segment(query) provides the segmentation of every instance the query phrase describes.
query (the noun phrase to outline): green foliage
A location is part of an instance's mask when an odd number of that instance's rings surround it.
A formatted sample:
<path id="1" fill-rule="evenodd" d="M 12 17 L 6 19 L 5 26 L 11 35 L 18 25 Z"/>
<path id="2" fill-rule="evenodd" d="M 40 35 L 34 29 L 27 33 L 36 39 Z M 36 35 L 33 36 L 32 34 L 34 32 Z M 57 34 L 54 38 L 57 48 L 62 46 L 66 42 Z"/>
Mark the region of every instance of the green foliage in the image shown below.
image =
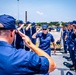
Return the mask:
<path id="1" fill-rule="evenodd" d="M 61 22 L 62 24 L 63 27 L 65 24 L 68 24 L 68 22 Z"/>
<path id="2" fill-rule="evenodd" d="M 38 21 L 37 26 L 42 26 L 42 24 L 48 24 L 48 26 L 60 26 L 60 22 L 56 21 L 54 22 L 48 22 L 50 23 L 46 22 L 39 22 Z M 63 22 L 62 20 L 61 25 L 61 26 L 65 26 L 63 25 L 70 23 L 68 22 Z M 18 25 L 18 20 L 16 20 L 16 25 Z M 27 24 L 23 25 L 26 26 L 26 25 Z"/>
<path id="3" fill-rule="evenodd" d="M 38 26 L 42 26 L 42 24 L 47 24 L 47 22 L 41 22 L 37 23 Z"/>
<path id="4" fill-rule="evenodd" d="M 60 25 L 59 22 L 51 22 L 47 25 L 52 26 L 59 26 Z"/>
<path id="5" fill-rule="evenodd" d="M 60 25 L 59 22 L 49 22 L 51 23 L 44 22 L 40 22 L 36 24 L 39 26 L 42 26 L 42 24 L 48 24 L 48 26 L 59 26 Z"/>

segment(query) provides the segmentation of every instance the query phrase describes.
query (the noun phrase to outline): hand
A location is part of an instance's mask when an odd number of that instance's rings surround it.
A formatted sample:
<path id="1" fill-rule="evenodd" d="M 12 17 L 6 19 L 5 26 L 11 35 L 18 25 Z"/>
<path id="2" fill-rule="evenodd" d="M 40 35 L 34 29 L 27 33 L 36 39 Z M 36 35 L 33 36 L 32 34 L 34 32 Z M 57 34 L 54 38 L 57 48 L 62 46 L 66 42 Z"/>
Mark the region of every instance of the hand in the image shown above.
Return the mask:
<path id="1" fill-rule="evenodd" d="M 28 25 L 28 27 L 27 25 L 25 30 L 28 30 L 30 28 L 31 24 Z"/>
<path id="2" fill-rule="evenodd" d="M 38 29 L 36 33 L 37 33 L 41 31 L 41 29 L 42 28 Z"/>
<path id="3" fill-rule="evenodd" d="M 22 29 L 20 28 L 23 28 L 24 24 L 23 24 L 18 28 L 17 29 L 18 31 Z"/>
<path id="4" fill-rule="evenodd" d="M 30 48 L 32 44 L 32 43 L 29 37 L 22 33 L 23 32 L 18 31 L 19 35 L 21 36 L 24 41 L 26 45 L 26 46 Z"/>

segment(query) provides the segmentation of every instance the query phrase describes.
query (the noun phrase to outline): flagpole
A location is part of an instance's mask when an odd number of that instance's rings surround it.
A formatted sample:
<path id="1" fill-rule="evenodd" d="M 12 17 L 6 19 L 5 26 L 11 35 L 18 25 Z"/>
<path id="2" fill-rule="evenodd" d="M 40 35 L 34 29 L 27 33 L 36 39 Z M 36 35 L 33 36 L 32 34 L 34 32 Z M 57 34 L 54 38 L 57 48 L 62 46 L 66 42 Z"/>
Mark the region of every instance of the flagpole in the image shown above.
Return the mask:
<path id="1" fill-rule="evenodd" d="M 17 0 L 18 2 L 18 21 L 19 19 L 19 0 Z"/>

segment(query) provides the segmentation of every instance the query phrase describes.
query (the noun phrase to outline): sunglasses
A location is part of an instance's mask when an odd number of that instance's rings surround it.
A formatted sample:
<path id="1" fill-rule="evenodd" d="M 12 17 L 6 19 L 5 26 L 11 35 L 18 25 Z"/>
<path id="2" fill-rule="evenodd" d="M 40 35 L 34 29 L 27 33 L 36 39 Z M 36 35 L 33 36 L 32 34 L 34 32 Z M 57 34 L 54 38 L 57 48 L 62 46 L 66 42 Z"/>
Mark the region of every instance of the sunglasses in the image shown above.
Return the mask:
<path id="1" fill-rule="evenodd" d="M 48 29 L 44 29 L 42 30 L 46 30 Z"/>

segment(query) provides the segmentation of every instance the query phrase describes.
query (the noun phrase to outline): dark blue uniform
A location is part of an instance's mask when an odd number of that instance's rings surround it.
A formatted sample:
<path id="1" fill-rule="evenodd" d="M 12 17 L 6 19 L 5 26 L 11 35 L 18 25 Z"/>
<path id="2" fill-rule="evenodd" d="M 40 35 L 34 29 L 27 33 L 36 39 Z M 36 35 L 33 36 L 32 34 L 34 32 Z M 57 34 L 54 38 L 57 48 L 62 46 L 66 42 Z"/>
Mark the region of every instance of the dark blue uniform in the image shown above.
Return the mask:
<path id="1" fill-rule="evenodd" d="M 16 32 L 15 44 L 17 49 L 22 48 L 23 50 L 24 46 L 24 43 L 21 36 L 17 33 Z M 25 33 L 23 27 L 20 31 L 23 33 Z"/>
<path id="2" fill-rule="evenodd" d="M 72 36 L 72 41 L 74 44 L 74 49 L 72 53 L 72 57 L 73 59 L 72 60 L 76 71 L 76 34 L 73 33 Z"/>
<path id="3" fill-rule="evenodd" d="M 22 48 L 22 50 L 25 46 L 21 36 L 17 33 L 16 32 L 15 38 L 13 43 L 14 47 L 18 48 L 16 49 Z M 19 28 L 23 23 L 23 21 L 22 20 L 18 20 L 18 26 L 15 28 Z M 25 34 L 24 28 L 21 28 L 20 31 Z"/>
<path id="4" fill-rule="evenodd" d="M 32 31 L 32 36 L 35 32 L 36 34 L 36 25 L 33 25 L 31 29 Z M 32 40 L 33 44 L 36 44 L 36 38 L 32 38 Z"/>
<path id="5" fill-rule="evenodd" d="M 68 48 L 70 55 L 70 57 L 74 65 L 74 49 L 73 51 L 74 46 L 74 42 L 72 38 L 73 30 L 71 30 L 69 31 L 68 40 Z"/>
<path id="6" fill-rule="evenodd" d="M 32 39 L 31 30 L 31 28 L 27 29 L 29 30 L 25 30 L 25 34 L 31 39 Z M 29 49 L 26 45 L 25 48 L 25 50 L 29 51 L 30 49 L 30 47 Z"/>
<path id="7" fill-rule="evenodd" d="M 39 74 L 39 73 L 42 74 L 47 73 L 49 68 L 49 63 L 48 59 L 42 56 L 40 57 L 36 54 L 34 52 L 26 51 L 22 49 L 17 49 L 13 48 L 13 46 L 6 42 L 2 41 L 0 41 L 0 75 L 26 75 Z"/>
<path id="8" fill-rule="evenodd" d="M 67 53 L 68 47 L 68 46 L 67 37 L 65 41 L 65 38 L 66 34 L 68 37 L 68 30 L 65 29 L 63 32 L 63 38 L 64 48 L 64 52 Z"/>
<path id="9" fill-rule="evenodd" d="M 37 38 L 39 38 L 39 48 L 40 48 L 46 52 L 47 54 L 51 55 L 51 51 L 50 44 L 52 42 L 54 42 L 54 38 L 53 37 L 50 33 L 44 34 L 41 32 L 37 34 L 36 37 Z"/>

